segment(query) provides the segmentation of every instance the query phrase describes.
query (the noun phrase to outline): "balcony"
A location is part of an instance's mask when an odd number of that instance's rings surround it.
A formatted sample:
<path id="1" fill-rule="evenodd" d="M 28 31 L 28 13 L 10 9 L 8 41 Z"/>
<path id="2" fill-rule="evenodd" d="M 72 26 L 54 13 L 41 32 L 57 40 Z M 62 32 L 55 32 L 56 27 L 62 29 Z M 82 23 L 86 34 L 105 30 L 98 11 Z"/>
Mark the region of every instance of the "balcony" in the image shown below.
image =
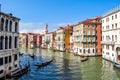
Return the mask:
<path id="1" fill-rule="evenodd" d="M 101 41 L 101 44 L 105 44 L 114 45 L 116 43 L 113 41 Z"/>
<path id="2" fill-rule="evenodd" d="M 91 42 L 91 40 L 89 39 L 86 41 Z"/>
<path id="3" fill-rule="evenodd" d="M 82 40 L 82 42 L 86 42 L 86 40 Z"/>
<path id="4" fill-rule="evenodd" d="M 92 39 L 92 42 L 96 42 L 96 40 L 94 39 Z"/>
<path id="5" fill-rule="evenodd" d="M 80 40 L 75 40 L 75 42 L 80 42 Z"/>
<path id="6" fill-rule="evenodd" d="M 91 34 L 94 35 L 95 35 L 95 31 L 94 33 Z"/>

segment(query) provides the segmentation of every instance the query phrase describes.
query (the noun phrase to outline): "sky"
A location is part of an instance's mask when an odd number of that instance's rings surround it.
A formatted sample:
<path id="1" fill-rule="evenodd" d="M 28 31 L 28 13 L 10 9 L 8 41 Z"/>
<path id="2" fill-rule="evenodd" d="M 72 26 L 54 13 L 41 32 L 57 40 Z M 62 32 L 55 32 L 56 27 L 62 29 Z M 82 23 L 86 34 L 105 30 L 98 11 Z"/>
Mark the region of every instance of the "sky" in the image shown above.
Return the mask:
<path id="1" fill-rule="evenodd" d="M 0 0 L 1 7 L 1 11 L 5 13 L 12 13 L 14 17 L 15 16 L 21 19 L 19 25 L 19 29 L 21 33 L 24 32 L 42 33 L 44 32 L 45 26 L 47 23 L 48 25 L 49 32 L 54 31 L 60 27 L 63 27 L 69 24 L 77 24 L 77 23 L 89 18 L 94 18 L 96 16 L 101 16 L 110 10 L 120 5 L 120 0 Z"/>

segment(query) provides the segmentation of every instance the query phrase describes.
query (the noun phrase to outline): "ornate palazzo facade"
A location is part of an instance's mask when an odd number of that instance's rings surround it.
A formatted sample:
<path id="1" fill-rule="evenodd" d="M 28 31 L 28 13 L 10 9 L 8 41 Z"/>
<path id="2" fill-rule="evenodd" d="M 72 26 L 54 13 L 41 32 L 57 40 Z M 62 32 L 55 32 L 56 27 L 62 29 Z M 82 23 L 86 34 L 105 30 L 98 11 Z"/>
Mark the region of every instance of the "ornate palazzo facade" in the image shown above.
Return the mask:
<path id="1" fill-rule="evenodd" d="M 2 12 L 0 12 L 0 78 L 4 76 L 5 75 L 9 74 L 13 71 L 17 70 L 19 67 L 19 55 L 18 57 L 19 53 L 18 55 L 19 49 L 18 43 L 19 33 L 19 26 L 18 28 L 19 24 L 19 20 L 21 19 L 15 17 L 11 14 L 7 14 Z"/>

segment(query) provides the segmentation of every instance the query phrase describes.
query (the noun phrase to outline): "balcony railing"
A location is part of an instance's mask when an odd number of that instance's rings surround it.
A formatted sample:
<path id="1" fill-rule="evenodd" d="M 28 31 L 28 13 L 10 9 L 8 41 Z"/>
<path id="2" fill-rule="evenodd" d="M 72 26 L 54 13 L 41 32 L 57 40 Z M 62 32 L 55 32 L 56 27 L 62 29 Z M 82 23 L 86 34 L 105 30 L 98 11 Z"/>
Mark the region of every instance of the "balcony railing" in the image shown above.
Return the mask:
<path id="1" fill-rule="evenodd" d="M 95 39 L 92 39 L 92 42 L 95 42 Z"/>
<path id="2" fill-rule="evenodd" d="M 114 45 L 116 43 L 113 41 L 101 41 L 101 44 L 109 44 Z"/>
<path id="3" fill-rule="evenodd" d="M 85 40 L 82 40 L 82 42 L 86 42 L 86 38 Z"/>

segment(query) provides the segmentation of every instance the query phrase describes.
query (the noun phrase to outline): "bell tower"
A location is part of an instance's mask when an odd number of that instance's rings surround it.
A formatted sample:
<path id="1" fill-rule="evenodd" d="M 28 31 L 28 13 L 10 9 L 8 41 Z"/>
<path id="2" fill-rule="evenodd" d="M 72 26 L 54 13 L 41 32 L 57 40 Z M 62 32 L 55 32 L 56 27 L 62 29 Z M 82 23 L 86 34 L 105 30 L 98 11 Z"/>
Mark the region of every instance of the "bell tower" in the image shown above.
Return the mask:
<path id="1" fill-rule="evenodd" d="M 48 24 L 46 24 L 45 32 L 47 35 L 48 31 Z"/>

